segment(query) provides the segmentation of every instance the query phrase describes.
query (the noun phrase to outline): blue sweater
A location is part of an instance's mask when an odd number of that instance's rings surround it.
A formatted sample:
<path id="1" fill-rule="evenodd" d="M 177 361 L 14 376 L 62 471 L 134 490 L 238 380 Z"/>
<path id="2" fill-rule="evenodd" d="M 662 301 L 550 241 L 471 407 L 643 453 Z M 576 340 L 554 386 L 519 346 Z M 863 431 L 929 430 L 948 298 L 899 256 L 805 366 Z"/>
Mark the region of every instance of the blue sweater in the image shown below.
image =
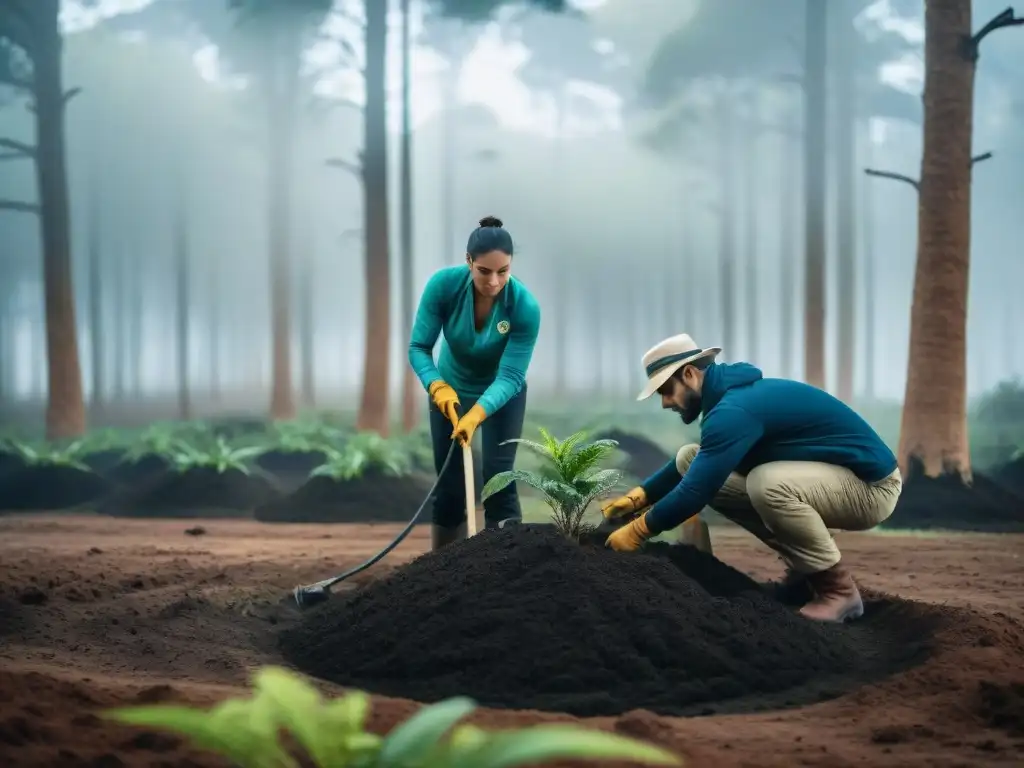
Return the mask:
<path id="1" fill-rule="evenodd" d="M 443 268 L 432 276 L 423 291 L 411 335 L 408 353 L 409 361 L 425 389 L 441 378 L 463 398 L 475 399 L 488 416 L 493 414 L 522 390 L 539 331 L 540 321 L 540 305 L 523 284 L 512 277 L 498 296 L 483 329 L 478 332 L 475 327 L 472 277 L 465 265 Z M 436 366 L 433 359 L 433 349 L 442 331 L 444 336 Z"/>
<path id="2" fill-rule="evenodd" d="M 700 450 L 683 478 L 672 460 L 642 484 L 649 500 L 655 502 L 645 518 L 651 532 L 658 533 L 674 528 L 709 505 L 732 471 L 745 475 L 758 465 L 778 461 L 799 461 L 820 462 L 847 468 L 867 483 L 884 479 L 898 467 L 895 456 L 875 431 L 856 412 L 828 393 L 804 383 L 782 379 L 765 379 L 759 369 L 747 363 L 713 364 L 706 370 L 702 390 L 702 417 Z"/>

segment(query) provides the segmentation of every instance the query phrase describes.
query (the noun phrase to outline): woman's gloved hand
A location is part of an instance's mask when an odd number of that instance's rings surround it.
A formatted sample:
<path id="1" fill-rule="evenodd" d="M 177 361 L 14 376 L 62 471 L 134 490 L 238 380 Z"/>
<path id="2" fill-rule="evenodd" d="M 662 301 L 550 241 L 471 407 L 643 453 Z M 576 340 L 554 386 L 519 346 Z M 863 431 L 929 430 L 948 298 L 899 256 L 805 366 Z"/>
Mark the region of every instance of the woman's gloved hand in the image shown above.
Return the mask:
<path id="1" fill-rule="evenodd" d="M 607 538 L 606 546 L 618 552 L 631 552 L 639 550 L 647 540 L 653 536 L 646 523 L 646 512 L 636 519 L 618 529 Z"/>
<path id="2" fill-rule="evenodd" d="M 470 444 L 475 430 L 486 417 L 486 412 L 479 404 L 475 404 L 457 423 L 452 434 L 452 439 L 457 439 L 462 446 Z"/>
<path id="3" fill-rule="evenodd" d="M 452 423 L 453 427 L 457 426 L 459 422 L 458 407 L 460 403 L 458 396 L 454 389 L 442 380 L 438 380 L 430 384 L 428 391 L 434 404 L 445 417 Z"/>
<path id="4" fill-rule="evenodd" d="M 601 509 L 603 515 L 606 520 L 611 520 L 623 517 L 638 511 L 649 505 L 648 504 L 646 494 L 643 488 L 638 486 L 623 496 L 604 504 Z"/>

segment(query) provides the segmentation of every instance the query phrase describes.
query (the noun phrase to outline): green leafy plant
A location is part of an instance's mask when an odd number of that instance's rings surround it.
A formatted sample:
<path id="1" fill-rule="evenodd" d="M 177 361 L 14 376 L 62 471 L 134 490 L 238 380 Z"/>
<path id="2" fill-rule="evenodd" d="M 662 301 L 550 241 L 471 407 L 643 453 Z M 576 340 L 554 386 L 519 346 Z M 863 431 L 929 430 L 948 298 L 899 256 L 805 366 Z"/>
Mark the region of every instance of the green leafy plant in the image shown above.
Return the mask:
<path id="1" fill-rule="evenodd" d="M 343 443 L 345 434 L 340 428 L 323 422 L 306 419 L 301 419 L 293 421 L 274 424 L 269 438 L 274 442 L 274 449 L 289 453 L 301 453 L 324 452 L 335 449 Z"/>
<path id="2" fill-rule="evenodd" d="M 374 432 L 362 432 L 355 435 L 340 449 L 331 448 L 326 451 L 327 461 L 312 471 L 310 477 L 325 476 L 337 481 L 346 481 L 361 477 L 370 470 L 376 470 L 388 475 L 397 476 L 408 474 L 411 469 L 410 455 L 400 442 L 386 439 Z"/>
<path id="3" fill-rule="evenodd" d="M 27 466 L 67 467 L 87 472 L 91 471 L 82 459 L 89 452 L 87 444 L 84 440 L 77 440 L 65 445 L 55 445 L 43 442 L 35 443 L 10 439 L 5 442 L 5 451 L 18 455 Z"/>
<path id="4" fill-rule="evenodd" d="M 122 723 L 171 731 L 187 737 L 198 747 L 215 752 L 242 768 L 294 768 L 311 764 L 317 768 L 508 768 L 558 759 L 625 760 L 655 765 L 682 765 L 682 760 L 661 748 L 615 734 L 564 725 L 541 725 L 518 730 L 491 731 L 459 722 L 476 709 L 476 703 L 465 697 L 452 698 L 424 708 L 383 737 L 364 730 L 371 706 L 369 694 L 355 690 L 337 699 L 324 699 L 315 688 L 298 675 L 280 667 L 265 667 L 254 675 L 254 692 L 250 698 L 228 700 L 208 710 L 171 705 L 138 706 L 107 711 L 105 717 Z M 286 732 L 306 758 L 302 763 L 281 743 L 280 732 Z"/>
<path id="5" fill-rule="evenodd" d="M 150 426 L 136 436 L 125 456 L 125 462 L 134 463 L 149 455 L 157 455 L 173 463 L 175 458 L 181 451 L 181 446 L 187 443 L 198 445 L 206 444 L 212 439 L 208 426 L 200 422 L 187 422 L 185 423 L 157 423 Z"/>
<path id="6" fill-rule="evenodd" d="M 170 456 L 174 470 L 180 472 L 201 468 L 213 469 L 222 474 L 233 469 L 250 475 L 249 461 L 267 451 L 267 447 L 258 445 L 237 447 L 230 445 L 224 437 L 217 437 L 208 448 L 194 446 L 180 441 Z"/>
<path id="7" fill-rule="evenodd" d="M 543 428 L 539 428 L 543 443 L 520 438 L 504 442 L 517 442 L 540 457 L 544 463 L 539 471 L 517 469 L 496 474 L 485 484 L 481 496 L 485 500 L 514 482 L 522 482 L 540 491 L 552 512 L 553 522 L 559 531 L 570 538 L 577 539 L 591 527 L 583 522 L 590 503 L 616 486 L 622 477 L 621 472 L 613 469 L 601 469 L 598 465 L 612 454 L 618 443 L 608 439 L 585 443 L 587 432 L 579 431 L 560 441 Z"/>

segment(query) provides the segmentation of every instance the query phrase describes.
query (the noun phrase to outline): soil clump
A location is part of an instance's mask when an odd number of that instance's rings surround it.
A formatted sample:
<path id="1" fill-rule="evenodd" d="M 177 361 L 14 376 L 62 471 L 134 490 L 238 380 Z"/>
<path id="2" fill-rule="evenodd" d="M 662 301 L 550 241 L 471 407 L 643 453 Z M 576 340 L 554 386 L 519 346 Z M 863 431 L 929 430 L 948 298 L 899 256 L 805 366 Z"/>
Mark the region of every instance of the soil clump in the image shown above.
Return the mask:
<path id="1" fill-rule="evenodd" d="M 924 660 L 930 650 L 931 622 L 911 603 L 893 600 L 875 601 L 862 621 L 848 627 L 812 623 L 772 598 L 764 587 L 713 557 L 686 546 L 659 545 L 642 554 L 622 554 L 572 543 L 550 528 L 523 525 L 501 530 L 487 529 L 471 539 L 421 557 L 383 579 L 324 605 L 281 633 L 280 645 L 286 659 L 304 672 L 346 686 L 427 702 L 465 694 L 490 707 L 558 711 L 580 716 L 613 715 L 640 708 L 663 714 L 690 715 L 775 708 L 833 697 L 850 688 Z"/>
<path id="2" fill-rule="evenodd" d="M 958 474 L 945 474 L 935 478 L 926 477 L 919 467 L 912 467 L 893 514 L 882 526 L 891 529 L 943 529 L 970 532 L 1007 533 L 1024 532 L 1024 496 L 1016 494 L 988 476 L 974 472 L 972 485 L 965 486 Z"/>
<path id="3" fill-rule="evenodd" d="M 171 465 L 168 460 L 157 454 L 145 454 L 134 459 L 125 459 L 103 471 L 98 472 L 106 479 L 117 486 L 133 486 L 144 483 L 161 474 L 170 471 Z"/>
<path id="4" fill-rule="evenodd" d="M 138 517 L 210 518 L 248 516 L 257 505 L 280 496 L 280 491 L 269 481 L 257 475 L 248 475 L 235 468 L 219 473 L 215 468 L 200 467 L 181 472 L 169 470 L 135 486 L 124 488 L 114 493 L 99 506 L 99 511 L 113 516 Z"/>
<path id="5" fill-rule="evenodd" d="M 261 505 L 254 512 L 255 519 L 262 522 L 299 523 L 379 523 L 408 522 L 426 498 L 433 483 L 432 479 L 418 474 L 397 477 L 375 472 L 368 472 L 361 477 L 341 482 L 324 476 L 312 477 L 293 493 Z M 430 523 L 430 504 L 420 519 L 420 524 Z"/>
<path id="6" fill-rule="evenodd" d="M 995 480 L 1011 491 L 1019 495 L 1024 496 L 1024 455 L 1003 465 L 997 472 L 995 476 Z"/>
<path id="7" fill-rule="evenodd" d="M 618 449 L 628 456 L 624 469 L 631 475 L 641 480 L 645 479 L 666 464 L 672 457 L 658 445 L 644 437 L 631 434 L 615 429 L 599 435 L 594 439 L 611 439 L 619 442 Z"/>
<path id="8" fill-rule="evenodd" d="M 0 510 L 17 511 L 60 510 L 87 504 L 98 500 L 110 491 L 110 485 L 105 479 L 94 473 L 69 466 L 40 464 L 26 466 L 19 470 L 14 470 L 0 477 Z"/>

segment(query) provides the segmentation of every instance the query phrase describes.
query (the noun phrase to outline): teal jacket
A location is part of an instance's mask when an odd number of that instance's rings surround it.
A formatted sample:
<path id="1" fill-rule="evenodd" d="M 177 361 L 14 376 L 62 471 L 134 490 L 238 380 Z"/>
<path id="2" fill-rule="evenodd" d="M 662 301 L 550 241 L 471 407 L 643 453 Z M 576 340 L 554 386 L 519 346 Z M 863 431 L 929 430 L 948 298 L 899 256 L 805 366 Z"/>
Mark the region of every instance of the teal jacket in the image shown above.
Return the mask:
<path id="1" fill-rule="evenodd" d="M 713 364 L 706 370 L 702 388 L 702 415 L 700 449 L 684 477 L 677 470 L 674 458 L 642 484 L 648 499 L 654 502 L 645 519 L 650 530 L 656 534 L 676 527 L 709 505 L 732 471 L 745 476 L 756 466 L 777 461 L 819 462 L 847 468 L 862 480 L 871 484 L 888 476 L 897 468 L 897 459 L 879 435 L 852 409 L 828 393 L 804 383 L 782 379 L 763 378 L 761 370 L 747 363 Z"/>
<path id="2" fill-rule="evenodd" d="M 541 314 L 539 304 L 523 284 L 512 277 L 497 297 L 490 315 L 481 331 L 475 330 L 473 289 L 470 271 L 462 265 L 440 269 L 431 277 L 423 291 L 412 330 L 408 353 L 409 361 L 425 389 L 441 378 L 462 397 L 475 400 L 489 416 L 493 414 L 522 390 L 539 331 Z M 436 367 L 433 358 L 433 349 L 442 331 L 444 336 Z"/>

